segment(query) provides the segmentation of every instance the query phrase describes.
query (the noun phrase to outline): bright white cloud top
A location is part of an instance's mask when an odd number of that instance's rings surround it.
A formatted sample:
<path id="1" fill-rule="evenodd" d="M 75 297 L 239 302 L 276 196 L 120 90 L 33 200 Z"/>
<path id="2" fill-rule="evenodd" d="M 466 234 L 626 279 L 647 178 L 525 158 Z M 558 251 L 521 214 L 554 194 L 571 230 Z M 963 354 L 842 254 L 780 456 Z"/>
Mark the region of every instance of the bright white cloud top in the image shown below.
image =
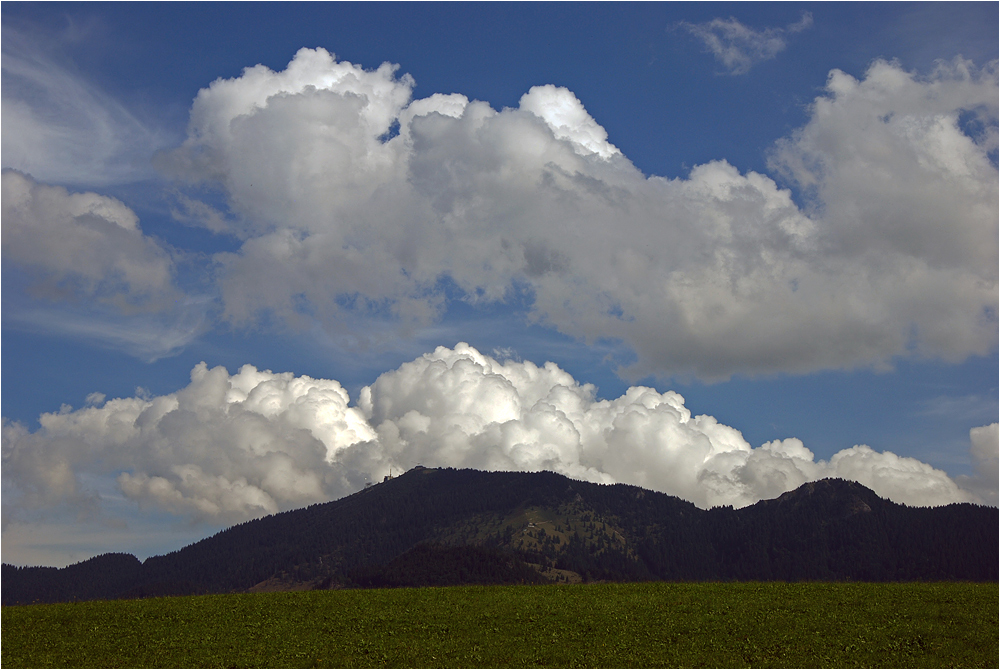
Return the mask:
<path id="1" fill-rule="evenodd" d="M 836 453 L 829 461 L 818 461 L 799 439 L 774 440 L 753 449 L 738 431 L 706 415 L 692 416 L 679 394 L 635 386 L 614 400 L 597 400 L 592 385 L 582 384 L 555 365 L 496 360 L 461 342 L 454 349 L 440 348 L 383 375 L 361 391 L 355 407 L 338 381 L 260 371 L 248 364 L 232 376 L 223 367 L 196 366 L 188 386 L 166 396 L 94 400 L 98 405 L 41 416 L 41 429 L 33 433 L 14 423 L 3 427 L 4 476 L 24 510 L 58 503 L 95 504 L 84 480 L 115 476 L 121 493 L 134 502 L 198 520 L 230 523 L 345 496 L 386 475 L 418 465 L 525 471 L 551 470 L 576 478 L 605 483 L 624 482 L 679 496 L 703 507 L 722 505 L 744 506 L 827 476 L 857 480 L 890 500 L 920 506 L 965 502 L 995 502 L 958 486 L 947 474 L 919 461 L 859 445 Z M 996 471 L 995 424 L 972 431 L 973 455 L 987 476 Z"/>
<path id="2" fill-rule="evenodd" d="M 490 303 L 524 290 L 531 296 L 530 318 L 577 338 L 623 340 L 638 356 L 628 374 L 691 374 L 710 379 L 741 373 L 795 372 L 883 365 L 894 357 L 938 357 L 953 361 L 989 351 L 996 343 L 998 178 L 988 154 L 998 146 L 995 131 L 970 137 L 960 126 L 967 116 L 996 121 L 998 92 L 996 64 L 979 69 L 959 59 L 921 77 L 890 62 L 876 61 L 861 81 L 835 69 L 806 126 L 775 144 L 769 163 L 810 195 L 805 211 L 769 177 L 718 161 L 694 167 L 687 178 L 669 179 L 644 175 L 608 141 L 607 134 L 571 91 L 553 86 L 532 87 L 516 109 L 498 110 L 460 95 L 436 95 L 410 102 L 413 80 L 386 63 L 373 72 L 337 60 L 323 49 L 302 49 L 282 73 L 258 65 L 200 91 L 192 109 L 187 141 L 161 161 L 175 176 L 221 184 L 240 219 L 230 231 L 245 240 L 239 252 L 219 255 L 225 316 L 239 323 L 267 310 L 293 320 L 304 310 L 334 327 L 350 313 L 385 313 L 426 326 L 444 309 L 444 280 L 455 283 L 467 301 Z"/>

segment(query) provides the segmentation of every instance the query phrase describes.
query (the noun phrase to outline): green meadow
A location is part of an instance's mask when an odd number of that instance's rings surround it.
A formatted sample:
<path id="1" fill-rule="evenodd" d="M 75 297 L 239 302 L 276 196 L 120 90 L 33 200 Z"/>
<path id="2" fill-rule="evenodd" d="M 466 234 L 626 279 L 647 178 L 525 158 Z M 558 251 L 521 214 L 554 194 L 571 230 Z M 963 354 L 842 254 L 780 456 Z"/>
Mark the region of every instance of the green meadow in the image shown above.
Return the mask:
<path id="1" fill-rule="evenodd" d="M 2 607 L 2 667 L 786 667 L 998 667 L 998 584 L 955 583 L 610 583 L 602 584 L 321 591 L 203 596 Z"/>

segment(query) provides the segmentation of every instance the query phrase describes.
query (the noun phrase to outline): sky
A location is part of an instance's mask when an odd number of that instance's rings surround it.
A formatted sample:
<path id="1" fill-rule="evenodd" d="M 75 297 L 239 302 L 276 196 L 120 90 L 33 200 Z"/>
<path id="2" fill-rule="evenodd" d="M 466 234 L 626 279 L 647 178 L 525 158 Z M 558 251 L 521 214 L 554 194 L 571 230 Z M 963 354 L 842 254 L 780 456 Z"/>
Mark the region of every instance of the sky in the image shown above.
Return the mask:
<path id="1" fill-rule="evenodd" d="M 997 504 L 998 408 L 998 8 L 996 3 L 285 4 L 281 3 L 2 3 L 2 550 L 4 563 L 62 566 L 111 551 L 159 555 L 251 518 L 342 497 L 413 465 L 558 472 L 589 481 L 634 484 L 685 498 L 700 506 L 745 506 L 823 477 L 847 477 L 905 505 Z"/>

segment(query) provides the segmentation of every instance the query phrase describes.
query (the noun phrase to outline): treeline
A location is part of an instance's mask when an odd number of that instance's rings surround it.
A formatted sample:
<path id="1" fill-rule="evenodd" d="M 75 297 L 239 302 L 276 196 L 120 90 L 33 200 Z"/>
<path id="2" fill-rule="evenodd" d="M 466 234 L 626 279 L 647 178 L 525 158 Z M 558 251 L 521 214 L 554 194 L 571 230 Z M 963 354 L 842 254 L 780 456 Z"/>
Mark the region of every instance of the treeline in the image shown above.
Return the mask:
<path id="1" fill-rule="evenodd" d="M 613 517 L 644 565 L 656 579 L 692 581 L 716 580 L 763 581 L 924 581 L 947 580 L 996 581 L 998 577 L 998 509 L 968 504 L 956 504 L 934 508 L 914 508 L 884 500 L 862 485 L 844 480 L 829 479 L 807 484 L 780 497 L 737 510 L 725 507 L 694 511 L 677 506 L 677 500 L 622 485 L 596 486 L 589 491 L 588 501 L 598 513 Z M 596 578 L 613 578 L 613 572 L 605 571 Z M 642 495 L 642 505 L 632 502 L 637 494 Z"/>
<path id="2" fill-rule="evenodd" d="M 571 480 L 555 473 L 513 473 L 421 468 L 343 499 L 246 522 L 178 551 L 141 562 L 129 555 L 109 554 L 64 569 L 3 567 L 3 604 L 242 591 L 273 577 L 320 587 L 470 583 L 516 583 L 528 580 L 529 563 L 576 573 L 584 580 L 636 581 L 641 580 L 860 580 L 869 581 L 946 580 L 997 581 L 998 568 L 998 509 L 966 504 L 935 508 L 912 508 L 886 501 L 859 484 L 834 479 L 811 483 L 778 498 L 741 509 L 717 508 L 707 511 L 674 497 L 625 485 L 601 485 Z M 514 528 L 510 520 L 528 508 L 554 521 L 549 530 Z M 452 550 L 463 544 L 480 548 Z"/>
<path id="3" fill-rule="evenodd" d="M 3 604 L 24 604 L 38 602 L 42 603 L 104 599 L 135 587 L 141 579 L 143 564 L 132 554 L 109 553 L 60 569 L 49 567 L 18 567 L 7 564 L 2 564 L 2 594 Z"/>

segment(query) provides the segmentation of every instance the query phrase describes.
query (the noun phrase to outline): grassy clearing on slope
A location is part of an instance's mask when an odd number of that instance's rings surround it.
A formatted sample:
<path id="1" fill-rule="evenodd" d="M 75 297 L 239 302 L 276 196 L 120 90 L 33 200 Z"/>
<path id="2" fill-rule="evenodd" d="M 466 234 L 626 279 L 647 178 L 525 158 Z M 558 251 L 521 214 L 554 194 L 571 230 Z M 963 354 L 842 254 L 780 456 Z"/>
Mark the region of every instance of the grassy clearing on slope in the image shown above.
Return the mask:
<path id="1" fill-rule="evenodd" d="M 806 667 L 998 667 L 998 584 L 705 583 L 701 584 L 640 583 L 561 586 L 474 587 L 246 594 L 10 607 L 2 608 L 2 666 L 7 667 Z"/>

